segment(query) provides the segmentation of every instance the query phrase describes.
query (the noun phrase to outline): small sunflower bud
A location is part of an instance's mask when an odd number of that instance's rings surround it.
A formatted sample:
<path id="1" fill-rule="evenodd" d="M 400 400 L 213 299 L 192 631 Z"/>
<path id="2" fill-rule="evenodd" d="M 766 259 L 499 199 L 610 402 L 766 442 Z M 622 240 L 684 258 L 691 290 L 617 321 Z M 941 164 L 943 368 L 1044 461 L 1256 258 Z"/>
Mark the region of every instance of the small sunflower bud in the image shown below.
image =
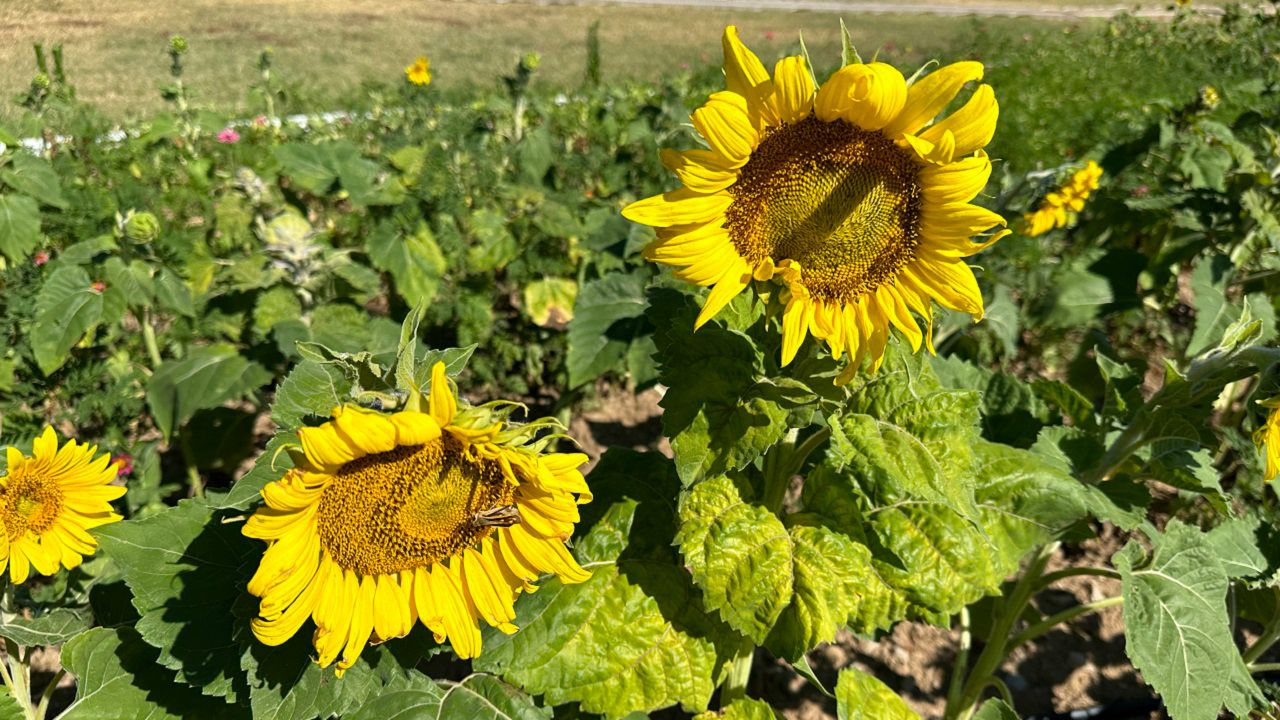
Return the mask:
<path id="1" fill-rule="evenodd" d="M 156 216 L 149 212 L 130 212 L 123 224 L 124 234 L 130 241 L 140 244 L 153 242 L 158 238 L 160 231 L 160 224 Z"/>

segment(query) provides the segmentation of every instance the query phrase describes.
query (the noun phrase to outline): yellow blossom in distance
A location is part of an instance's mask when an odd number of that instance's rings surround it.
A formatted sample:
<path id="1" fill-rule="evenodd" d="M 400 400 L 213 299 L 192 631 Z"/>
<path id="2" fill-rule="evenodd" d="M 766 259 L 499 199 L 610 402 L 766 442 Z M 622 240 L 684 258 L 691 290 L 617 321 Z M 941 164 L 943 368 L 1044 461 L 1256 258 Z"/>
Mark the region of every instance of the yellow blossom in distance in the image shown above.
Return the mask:
<path id="1" fill-rule="evenodd" d="M 1065 227 L 1073 215 L 1083 210 L 1086 200 L 1098 186 L 1103 171 L 1095 161 L 1090 160 L 1061 187 L 1053 192 L 1047 193 L 1036 210 L 1025 216 L 1025 234 L 1033 237 L 1041 235 L 1055 228 Z"/>
<path id="2" fill-rule="evenodd" d="M 424 56 L 419 56 L 414 63 L 405 68 L 406 79 L 411 83 L 418 86 L 427 86 L 431 81 L 430 65 L 428 58 Z"/>

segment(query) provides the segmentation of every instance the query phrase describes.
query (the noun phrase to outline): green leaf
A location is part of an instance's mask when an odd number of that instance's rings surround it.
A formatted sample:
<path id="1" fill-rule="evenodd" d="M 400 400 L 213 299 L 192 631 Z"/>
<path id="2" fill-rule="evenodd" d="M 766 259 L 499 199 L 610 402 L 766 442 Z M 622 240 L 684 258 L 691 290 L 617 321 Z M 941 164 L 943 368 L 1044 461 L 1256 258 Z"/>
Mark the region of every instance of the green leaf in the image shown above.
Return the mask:
<path id="1" fill-rule="evenodd" d="M 904 701 L 885 685 L 873 676 L 855 669 L 848 669 L 841 672 L 838 679 L 835 692 L 837 701 L 837 719 L 842 720 L 919 720 L 919 716 L 906 705 Z"/>
<path id="2" fill-rule="evenodd" d="M 750 698 L 740 698 L 731 702 L 718 712 L 710 711 L 695 716 L 693 720 L 777 720 L 778 717 L 767 702 Z"/>
<path id="3" fill-rule="evenodd" d="M 136 631 L 128 627 L 91 629 L 68 641 L 62 648 L 61 663 L 76 678 L 76 699 L 60 716 L 58 720 L 236 720 L 249 717 L 248 713 L 214 698 L 202 696 L 197 690 L 174 682 L 172 672 L 155 664 L 156 650 L 141 640 Z"/>
<path id="4" fill-rule="evenodd" d="M 1152 537 L 1153 553 L 1148 558 L 1138 543 L 1132 540 L 1112 559 L 1122 578 L 1127 654 L 1148 683 L 1160 694 L 1173 720 L 1215 720 L 1224 706 L 1239 717 L 1260 706 L 1263 698 L 1235 646 L 1226 609 L 1228 574 L 1200 530 L 1175 520 L 1169 523 L 1163 535 Z"/>
<path id="5" fill-rule="evenodd" d="M 669 387 L 662 400 L 664 434 L 670 438 L 680 476 L 685 485 L 748 466 L 786 435 L 786 390 L 763 377 L 758 365 L 761 354 L 747 334 L 725 328 L 719 319 L 694 332 L 694 321 L 699 309 L 691 297 L 668 289 L 652 292 L 648 316 L 656 328 L 655 341 L 661 363 L 660 378 Z"/>
<path id="6" fill-rule="evenodd" d="M 973 720 L 1021 720 L 1016 712 L 1003 701 L 996 699 L 991 699 L 984 702 L 978 712 L 973 716 Z"/>
<path id="7" fill-rule="evenodd" d="M 502 269 L 520 254 L 520 248 L 515 238 L 508 229 L 508 218 L 503 212 L 488 208 L 481 208 L 471 215 L 469 224 L 474 239 L 467 251 L 469 269 L 474 272 L 489 272 Z"/>
<path id="8" fill-rule="evenodd" d="M 157 368 L 147 385 L 147 401 L 161 433 L 167 438 L 200 410 L 217 407 L 227 401 L 242 397 L 256 390 L 271 379 L 271 373 L 261 366 L 240 356 L 232 346 L 219 344 L 191 349 L 184 359 L 167 361 Z"/>
<path id="9" fill-rule="evenodd" d="M 397 291 L 407 304 L 412 307 L 429 303 L 436 297 L 441 280 L 447 269 L 447 262 L 428 226 L 420 221 L 415 232 L 411 234 L 397 232 L 393 223 L 381 223 L 370 237 L 367 247 L 369 258 L 374 266 L 391 274 Z"/>
<path id="10" fill-rule="evenodd" d="M 272 420 L 282 428 L 295 429 L 303 426 L 308 418 L 315 417 L 327 418 L 335 407 L 350 399 L 354 385 L 351 378 L 337 364 L 323 363 L 308 359 L 298 363 L 278 386 L 271 408 Z"/>
<path id="11" fill-rule="evenodd" d="M 842 66 L 846 66 L 854 64 L 861 64 L 862 61 L 851 39 L 849 31 L 842 17 L 840 20 L 842 49 Z"/>
<path id="12" fill-rule="evenodd" d="M 1052 285 L 1056 292 L 1049 297 L 1050 309 L 1044 316 L 1042 322 L 1044 326 L 1052 328 L 1074 328 L 1091 324 L 1101 307 L 1114 301 L 1111 286 L 1107 278 L 1082 268 L 1069 267 L 1054 274 Z"/>
<path id="13" fill-rule="evenodd" d="M 97 531 L 104 550 L 114 560 L 133 595 L 133 604 L 141 616 L 135 628 L 147 643 L 160 649 L 158 663 L 177 672 L 177 680 L 200 688 L 203 694 L 243 699 L 247 692 L 240 666 L 239 625 L 244 624 L 228 611 L 242 597 L 244 568 L 259 552 L 262 544 L 240 535 L 241 524 L 221 524 L 209 506 L 201 500 L 184 500 L 174 507 L 146 517 L 105 526 Z"/>
<path id="14" fill-rule="evenodd" d="M 122 258 L 113 256 L 106 259 L 103 266 L 106 274 L 107 293 L 120 295 L 125 306 L 133 308 L 144 308 L 150 305 L 155 295 L 155 284 L 149 267 L 142 260 L 134 260 L 127 265 Z"/>
<path id="15" fill-rule="evenodd" d="M 648 278 L 642 273 L 614 273 L 584 284 L 577 295 L 567 333 L 568 348 L 566 361 L 570 387 L 579 387 L 610 371 L 621 372 L 629 350 L 634 347 L 652 348 L 652 344 L 645 341 L 652 332 L 652 327 L 644 317 L 646 306 L 644 290 Z"/>
<path id="16" fill-rule="evenodd" d="M 542 278 L 526 285 L 523 292 L 523 309 L 534 324 L 545 327 L 561 327 L 573 319 L 573 308 L 578 290 L 577 283 L 571 279 L 559 278 Z"/>
<path id="17" fill-rule="evenodd" d="M 419 718 L 486 720 L 546 720 L 552 717 L 551 709 L 537 707 L 527 695 L 491 676 L 472 675 L 457 683 L 424 686 L 420 688 L 389 693 L 375 698 L 354 713 L 344 716 L 349 720 L 415 720 Z"/>
<path id="18" fill-rule="evenodd" d="M 1268 563 L 1259 546 L 1260 520 L 1255 517 L 1241 519 L 1229 519 L 1206 534 L 1205 538 L 1219 559 L 1228 578 L 1235 579 L 1252 578 L 1268 570 Z"/>
<path id="19" fill-rule="evenodd" d="M 253 327 L 256 334 L 260 337 L 268 337 L 276 324 L 287 321 L 300 319 L 302 311 L 301 303 L 294 291 L 288 287 L 276 286 L 259 295 L 253 311 Z"/>
<path id="20" fill-rule="evenodd" d="M 0 688 L 0 720 L 26 720 L 26 713 L 24 709 L 18 702 L 9 688 L 5 686 Z"/>
<path id="21" fill-rule="evenodd" d="M 196 318 L 196 312 L 190 288 L 183 279 L 168 269 L 162 269 L 156 277 L 156 298 L 158 303 L 162 308 L 189 318 Z"/>
<path id="22" fill-rule="evenodd" d="M 239 479 L 219 501 L 210 503 L 216 509 L 245 509 L 258 500 L 262 489 L 268 483 L 280 479 L 288 469 L 294 466 L 291 455 L 283 450 L 291 445 L 297 445 L 297 436 L 291 432 L 280 432 L 271 438 L 249 472 Z"/>
<path id="23" fill-rule="evenodd" d="M 995 443 L 977 442 L 975 446 L 977 460 L 975 497 L 982 517 L 982 525 L 997 554 L 999 573 L 1006 575 L 1015 572 L 1024 556 L 1033 549 L 1059 537 L 1066 529 L 1088 513 L 1083 486 L 1070 475 L 1031 452 Z"/>
<path id="24" fill-rule="evenodd" d="M 40 215 L 37 203 L 31 198 L 24 195 L 7 194 L 0 196 L 0 251 L 13 263 L 20 263 L 34 250 L 38 247 L 42 239 Z"/>
<path id="25" fill-rule="evenodd" d="M 102 294 L 92 288 L 90 278 L 83 268 L 64 265 L 53 272 L 41 288 L 36 300 L 36 314 L 30 340 L 37 363 L 46 377 L 65 364 L 70 351 L 101 320 L 104 304 Z"/>
<path id="26" fill-rule="evenodd" d="M 12 154 L 10 164 L 0 171 L 0 179 L 12 188 L 33 198 L 42 204 L 65 210 L 70 206 L 62 193 L 59 177 L 49 161 L 44 158 L 24 152 Z"/>
<path id="27" fill-rule="evenodd" d="M 578 558 L 593 576 L 582 584 L 566 586 L 553 579 L 517 603 L 517 634 L 486 633 L 484 653 L 472 663 L 479 669 L 499 674 L 531 693 L 543 696 L 548 706 L 579 701 L 583 710 L 616 719 L 632 712 L 648 712 L 678 703 L 692 712 L 705 709 L 726 665 L 742 639 L 707 615 L 699 595 L 670 547 L 676 523 L 670 501 L 679 487 L 669 461 L 657 455 L 610 450 L 591 474 L 595 501 L 585 508 L 581 528 L 591 529 L 576 545 Z"/>
<path id="28" fill-rule="evenodd" d="M 675 539 L 695 581 L 703 591 L 706 608 L 717 612 L 725 622 L 758 644 L 768 635 L 781 613 L 790 603 L 795 592 L 791 541 L 781 520 L 767 509 L 742 496 L 742 488 L 726 477 L 717 477 L 701 483 L 682 496 L 679 509 L 680 529 Z"/>
<path id="29" fill-rule="evenodd" d="M 337 171 L 333 166 L 332 154 L 325 146 L 302 143 L 287 143 L 273 148 L 273 154 L 290 180 L 306 191 L 316 195 L 325 195 L 337 179 Z"/>
<path id="30" fill-rule="evenodd" d="M 32 618 L 16 617 L 0 624 L 0 637 L 8 638 L 23 646 L 44 646 L 48 647 L 60 645 L 90 627 L 93 622 L 88 612 L 68 608 L 57 608 Z"/>

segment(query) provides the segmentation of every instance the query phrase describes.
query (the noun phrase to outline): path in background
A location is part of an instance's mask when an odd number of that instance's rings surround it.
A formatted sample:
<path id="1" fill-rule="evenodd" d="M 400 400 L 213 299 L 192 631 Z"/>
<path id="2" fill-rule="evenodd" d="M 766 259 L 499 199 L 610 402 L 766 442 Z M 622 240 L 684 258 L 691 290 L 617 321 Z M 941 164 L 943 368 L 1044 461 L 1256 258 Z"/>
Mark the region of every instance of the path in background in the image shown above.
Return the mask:
<path id="1" fill-rule="evenodd" d="M 1175 16 L 1169 2 L 1155 3 L 1097 4 L 1084 0 L 1071 4 L 1058 4 L 988 1 L 976 3 L 953 0 L 938 2 L 883 2 L 848 0 L 525 0 L 541 5 L 600 5 L 690 7 L 745 10 L 753 11 L 784 10 L 852 14 L 920 14 L 945 16 L 1026 17 L 1061 20 L 1082 19 L 1105 19 L 1123 12 L 1131 12 L 1139 17 L 1168 18 Z M 1218 3 L 1201 0 L 1200 9 L 1206 13 L 1217 14 L 1223 12 Z"/>

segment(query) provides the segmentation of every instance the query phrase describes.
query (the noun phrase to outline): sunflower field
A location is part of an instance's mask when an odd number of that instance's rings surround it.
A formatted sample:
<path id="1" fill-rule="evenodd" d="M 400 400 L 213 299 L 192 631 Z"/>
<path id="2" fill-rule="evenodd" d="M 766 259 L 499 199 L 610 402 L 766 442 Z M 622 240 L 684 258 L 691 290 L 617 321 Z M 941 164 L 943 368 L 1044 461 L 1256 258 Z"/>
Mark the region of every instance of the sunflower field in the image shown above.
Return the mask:
<path id="1" fill-rule="evenodd" d="M 162 718 L 855 719 L 1007 720 L 1026 717 L 1278 718 L 1280 704 L 1280 18 L 1273 6 L 1202 13 L 1180 2 L 1169 20 L 1132 17 L 996 40 L 977 24 L 921 66 L 886 49 L 861 56 L 846 30 L 836 56 L 811 56 L 801 37 L 786 54 L 765 57 L 733 24 L 723 28 L 717 62 L 650 83 L 610 80 L 593 26 L 580 86 L 539 85 L 540 56 L 513 52 L 510 73 L 462 93 L 437 92 L 429 50 L 337 112 L 309 113 L 263 51 L 246 118 L 204 106 L 184 71 L 202 49 L 178 35 L 167 43 L 166 110 L 121 128 L 78 96 L 60 48 L 37 47 L 31 85 L 0 114 L 0 516 L 1 720 Z M 1027 670 L 1039 661 L 1067 673 L 1095 662 L 1101 687 L 1068 699 Z M 940 646 L 892 666 L 876 649 L 927 635 Z M 1111 648 L 1094 634 L 1080 653 L 1062 643 L 1101 618 L 1118 628 Z"/>

